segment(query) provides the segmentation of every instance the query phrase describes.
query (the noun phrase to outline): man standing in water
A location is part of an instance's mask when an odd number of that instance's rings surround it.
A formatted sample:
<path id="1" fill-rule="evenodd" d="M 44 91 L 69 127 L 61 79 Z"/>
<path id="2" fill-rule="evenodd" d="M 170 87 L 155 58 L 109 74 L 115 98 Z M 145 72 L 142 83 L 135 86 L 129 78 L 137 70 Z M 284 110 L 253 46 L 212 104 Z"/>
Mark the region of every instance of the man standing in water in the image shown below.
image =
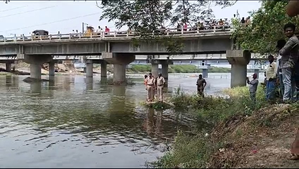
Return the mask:
<path id="1" fill-rule="evenodd" d="M 252 79 L 251 82 L 247 76 L 247 83 L 249 84 L 249 88 L 250 96 L 251 100 L 255 103 L 256 99 L 256 93 L 258 85 L 259 81 L 258 83 L 257 77 L 257 74 L 254 73 L 252 77 L 253 77 L 253 81 Z"/>
<path id="2" fill-rule="evenodd" d="M 146 75 L 144 75 L 144 84 L 147 91 L 147 80 L 148 76 Z"/>
<path id="3" fill-rule="evenodd" d="M 204 88 L 205 88 L 207 84 L 205 79 L 203 79 L 201 74 L 200 74 L 196 84 L 197 85 L 197 89 L 198 95 L 202 96 L 203 98 L 204 96 Z"/>
<path id="4" fill-rule="evenodd" d="M 157 82 L 157 96 L 159 99 L 159 101 L 163 101 L 163 89 L 165 82 L 165 80 L 161 73 L 158 75 Z"/>
<path id="5" fill-rule="evenodd" d="M 147 86 L 147 90 L 148 92 L 147 97 L 147 101 L 152 102 L 154 99 L 154 93 L 155 85 L 154 87 L 155 83 L 155 80 L 153 76 L 152 77 L 152 73 L 149 73 L 149 75 L 146 82 Z"/>

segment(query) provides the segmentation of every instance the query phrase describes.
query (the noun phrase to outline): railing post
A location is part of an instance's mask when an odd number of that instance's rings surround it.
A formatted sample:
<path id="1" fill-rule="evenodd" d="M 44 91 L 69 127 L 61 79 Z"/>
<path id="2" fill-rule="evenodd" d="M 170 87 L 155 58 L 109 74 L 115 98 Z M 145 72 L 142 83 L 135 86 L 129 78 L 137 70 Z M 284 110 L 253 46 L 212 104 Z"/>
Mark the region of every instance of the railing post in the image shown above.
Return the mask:
<path id="1" fill-rule="evenodd" d="M 42 35 L 39 35 L 40 40 L 42 40 Z"/>
<path id="2" fill-rule="evenodd" d="M 49 39 L 51 40 L 52 39 L 52 35 L 49 35 Z"/>
<path id="3" fill-rule="evenodd" d="M 61 39 L 61 34 L 60 33 L 58 34 L 60 41 Z"/>
<path id="4" fill-rule="evenodd" d="M 69 35 L 69 39 L 72 39 L 72 34 L 70 33 Z"/>
<path id="5" fill-rule="evenodd" d="M 79 35 L 79 39 L 81 39 L 82 34 L 80 32 Z"/>
<path id="6" fill-rule="evenodd" d="M 197 27 L 197 34 L 199 34 L 199 27 Z"/>
<path id="7" fill-rule="evenodd" d="M 102 32 L 103 38 L 105 37 L 105 32 Z"/>
<path id="8" fill-rule="evenodd" d="M 213 31 L 214 32 L 216 32 L 216 26 L 214 26 Z"/>
<path id="9" fill-rule="evenodd" d="M 14 36 L 14 41 L 17 41 L 17 37 L 15 33 Z"/>
<path id="10" fill-rule="evenodd" d="M 183 28 L 185 27 L 181 26 L 181 34 L 184 34 L 184 29 Z"/>
<path id="11" fill-rule="evenodd" d="M 115 30 L 114 36 L 115 38 L 117 34 L 117 30 L 116 32 Z"/>
<path id="12" fill-rule="evenodd" d="M 166 33 L 168 37 L 169 35 L 169 31 L 171 30 L 167 29 L 166 28 Z"/>
<path id="13" fill-rule="evenodd" d="M 126 37 L 130 37 L 129 36 L 130 31 L 128 31 L 127 30 Z"/>
<path id="14" fill-rule="evenodd" d="M 92 37 L 93 33 L 91 33 L 90 36 L 91 39 L 93 36 Z"/>
<path id="15" fill-rule="evenodd" d="M 25 36 L 26 35 L 22 34 L 22 40 L 25 41 Z"/>

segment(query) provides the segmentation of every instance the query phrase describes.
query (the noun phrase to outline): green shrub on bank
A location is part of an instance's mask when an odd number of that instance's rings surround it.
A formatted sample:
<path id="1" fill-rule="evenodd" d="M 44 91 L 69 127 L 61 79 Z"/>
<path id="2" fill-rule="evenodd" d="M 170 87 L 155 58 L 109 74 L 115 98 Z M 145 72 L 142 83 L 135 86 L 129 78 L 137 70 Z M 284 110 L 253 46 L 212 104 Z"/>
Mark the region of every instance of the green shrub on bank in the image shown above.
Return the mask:
<path id="1" fill-rule="evenodd" d="M 209 138 L 204 136 L 204 133 L 208 133 L 218 124 L 234 116 L 250 116 L 255 110 L 260 108 L 266 104 L 264 100 L 265 95 L 261 87 L 258 89 L 256 105 L 254 104 L 249 97 L 248 87 L 240 87 L 226 90 L 225 93 L 229 94 L 230 98 L 226 99 L 218 97 L 208 97 L 204 98 L 194 95 L 187 95 L 178 88 L 171 100 L 178 110 L 182 110 L 195 116 L 198 122 L 198 128 L 195 132 L 196 134 L 192 136 L 186 133 L 179 132 L 173 145 L 173 150 L 165 155 L 154 164 L 157 167 L 187 167 L 198 168 L 205 167 L 210 155 L 221 147 L 220 143 L 214 144 Z"/>

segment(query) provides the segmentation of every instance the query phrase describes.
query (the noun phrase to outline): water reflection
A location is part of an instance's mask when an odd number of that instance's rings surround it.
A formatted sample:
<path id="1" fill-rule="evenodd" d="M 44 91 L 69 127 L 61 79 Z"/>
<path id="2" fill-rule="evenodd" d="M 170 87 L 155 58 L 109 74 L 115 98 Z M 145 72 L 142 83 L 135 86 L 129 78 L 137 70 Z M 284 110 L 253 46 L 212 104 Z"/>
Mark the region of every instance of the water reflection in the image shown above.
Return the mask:
<path id="1" fill-rule="evenodd" d="M 93 90 L 93 78 L 91 77 L 86 77 L 85 81 L 86 85 L 86 90 Z"/>
<path id="2" fill-rule="evenodd" d="M 176 121 L 172 112 L 161 112 L 148 109 L 140 108 L 139 103 L 146 95 L 146 91 L 142 82 L 133 86 L 111 86 L 94 83 L 100 80 L 95 77 L 92 83 L 92 87 L 88 87 L 84 76 L 56 76 L 52 84 L 48 82 L 27 84 L 22 81 L 25 77 L 21 77 L 15 76 L 20 79 L 0 76 L 0 99 L 5 100 L 0 106 L 0 148 L 2 153 L 0 153 L 0 167 L 7 167 L 108 167 L 144 167 L 145 161 L 155 161 L 156 157 L 163 155 L 164 141 L 175 136 L 177 129 L 188 130 L 188 126 Z M 16 93 L 9 93 L 7 86 L 18 86 L 22 89 Z M 30 89 L 31 92 L 39 93 L 41 94 L 33 94 L 26 92 Z"/>

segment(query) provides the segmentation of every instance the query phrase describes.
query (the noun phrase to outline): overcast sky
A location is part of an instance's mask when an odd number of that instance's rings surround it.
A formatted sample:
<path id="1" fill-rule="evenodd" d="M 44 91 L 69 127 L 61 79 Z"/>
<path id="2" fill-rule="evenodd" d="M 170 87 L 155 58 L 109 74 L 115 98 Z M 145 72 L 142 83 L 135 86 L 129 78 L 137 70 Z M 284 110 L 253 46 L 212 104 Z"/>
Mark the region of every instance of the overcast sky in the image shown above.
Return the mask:
<path id="1" fill-rule="evenodd" d="M 114 23 L 105 21 L 107 20 L 99 21 L 101 10 L 96 6 L 96 2 L 94 1 L 87 0 L 87 2 L 69 1 L 58 2 L 40 1 L 18 1 L 12 0 L 7 4 L 0 0 L 0 23 L 1 21 L 0 35 L 8 36 L 24 34 L 27 35 L 34 30 L 41 29 L 47 30 L 51 33 L 56 33 L 59 31 L 62 33 L 69 33 L 73 30 L 82 30 L 82 21 L 94 27 L 100 26 L 103 27 L 107 25 L 111 30 L 114 30 Z M 216 18 L 230 18 L 238 11 L 240 15 L 246 17 L 249 11 L 256 10 L 261 6 L 260 2 L 256 1 L 239 1 L 234 6 L 221 9 L 221 7 L 211 7 L 214 11 Z"/>

